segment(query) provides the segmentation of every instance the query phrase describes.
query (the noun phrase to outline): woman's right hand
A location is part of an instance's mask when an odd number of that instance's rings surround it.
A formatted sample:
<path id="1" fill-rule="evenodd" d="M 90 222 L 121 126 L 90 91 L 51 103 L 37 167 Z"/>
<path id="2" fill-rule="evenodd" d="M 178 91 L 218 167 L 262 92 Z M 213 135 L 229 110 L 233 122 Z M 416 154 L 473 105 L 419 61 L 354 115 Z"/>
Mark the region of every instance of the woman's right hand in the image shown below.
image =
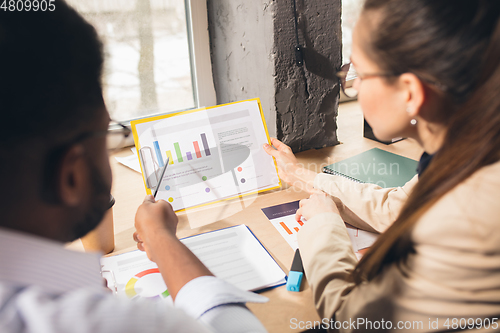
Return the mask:
<path id="1" fill-rule="evenodd" d="M 308 199 L 300 200 L 299 205 L 299 209 L 297 210 L 295 215 L 296 221 L 300 221 L 303 216 L 306 221 L 310 219 L 316 215 L 321 213 L 332 212 L 340 215 L 337 202 L 339 199 L 331 196 L 324 192 L 319 190 L 315 190 Z"/>
<path id="2" fill-rule="evenodd" d="M 275 138 L 271 138 L 271 146 L 265 143 L 263 147 L 266 153 L 274 157 L 277 163 L 279 175 L 281 179 L 290 185 L 294 186 L 306 191 L 311 192 L 313 189 L 314 180 L 316 173 L 300 166 L 290 147 Z M 275 150 L 272 146 L 276 148 Z"/>

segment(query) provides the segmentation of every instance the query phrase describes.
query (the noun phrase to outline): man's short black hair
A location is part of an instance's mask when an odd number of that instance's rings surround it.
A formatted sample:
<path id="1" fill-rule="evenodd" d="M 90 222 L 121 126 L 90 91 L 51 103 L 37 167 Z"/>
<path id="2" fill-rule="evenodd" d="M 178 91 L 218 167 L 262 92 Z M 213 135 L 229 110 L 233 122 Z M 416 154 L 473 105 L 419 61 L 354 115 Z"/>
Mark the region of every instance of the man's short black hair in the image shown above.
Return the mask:
<path id="1" fill-rule="evenodd" d="M 101 83 L 101 75 L 103 62 L 102 45 L 94 28 L 89 24 L 74 10 L 61 0 L 55 0 L 55 11 L 22 12 L 0 11 L 0 104 L 2 127 L 0 131 L 0 145 L 8 145 L 38 138 L 52 142 L 62 137 L 71 137 L 73 133 L 77 134 L 80 124 L 95 118 L 95 110 L 103 106 Z"/>
<path id="2" fill-rule="evenodd" d="M 17 211 L 23 202 L 20 198 L 34 198 L 35 195 L 47 202 L 57 202 L 53 191 L 58 168 L 58 151 L 102 119 L 104 107 L 101 84 L 101 77 L 103 62 L 102 45 L 94 28 L 62 0 L 54 0 L 55 11 L 0 11 L 0 112 L 1 116 L 0 139 L 0 207 L 7 222 L 14 223 Z"/>

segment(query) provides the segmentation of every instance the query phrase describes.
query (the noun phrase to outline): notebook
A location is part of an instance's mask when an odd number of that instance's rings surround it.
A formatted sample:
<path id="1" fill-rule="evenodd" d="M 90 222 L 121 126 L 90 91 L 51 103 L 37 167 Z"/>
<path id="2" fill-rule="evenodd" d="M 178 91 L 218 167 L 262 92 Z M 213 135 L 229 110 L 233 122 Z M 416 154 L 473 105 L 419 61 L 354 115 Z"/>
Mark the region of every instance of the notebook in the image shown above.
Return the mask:
<path id="1" fill-rule="evenodd" d="M 196 255 L 215 276 L 231 283 L 242 290 L 257 291 L 282 285 L 286 283 L 286 275 L 277 263 L 248 227 L 244 225 L 239 225 L 180 239 L 184 244 Z M 171 298 L 157 265 L 148 259 L 145 252 L 138 250 L 101 259 L 101 267 L 102 275 L 108 280 L 108 285 L 118 296 L 131 299 L 140 298 L 151 298 L 172 303 Z"/>
<path id="2" fill-rule="evenodd" d="M 322 172 L 330 174 L 342 176 L 361 183 L 369 183 L 376 184 L 384 188 L 403 186 L 407 182 L 415 176 L 418 162 L 414 160 L 376 148 L 374 148 L 349 158 L 324 167 Z"/>

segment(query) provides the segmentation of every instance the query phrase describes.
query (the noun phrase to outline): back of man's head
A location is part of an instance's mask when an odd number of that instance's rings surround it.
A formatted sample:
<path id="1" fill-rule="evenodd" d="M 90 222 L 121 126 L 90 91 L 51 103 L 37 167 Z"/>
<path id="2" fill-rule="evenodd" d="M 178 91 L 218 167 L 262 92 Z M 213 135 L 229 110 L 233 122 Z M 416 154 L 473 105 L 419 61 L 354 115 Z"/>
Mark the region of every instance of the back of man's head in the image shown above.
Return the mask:
<path id="1" fill-rule="evenodd" d="M 45 161 L 50 151 L 79 135 L 84 127 L 95 119 L 98 111 L 102 112 L 103 102 L 100 82 L 103 62 L 102 47 L 94 28 L 62 0 L 54 0 L 55 10 L 37 11 L 0 11 L 0 104 L 2 128 L 0 130 L 0 177 L 1 185 L 0 205 L 4 207 L 7 203 L 2 199 L 13 195 L 12 189 L 24 185 L 23 191 L 36 191 L 41 192 L 41 188 L 28 188 L 22 181 L 28 173 L 43 178 L 47 170 L 41 170 L 48 165 Z"/>

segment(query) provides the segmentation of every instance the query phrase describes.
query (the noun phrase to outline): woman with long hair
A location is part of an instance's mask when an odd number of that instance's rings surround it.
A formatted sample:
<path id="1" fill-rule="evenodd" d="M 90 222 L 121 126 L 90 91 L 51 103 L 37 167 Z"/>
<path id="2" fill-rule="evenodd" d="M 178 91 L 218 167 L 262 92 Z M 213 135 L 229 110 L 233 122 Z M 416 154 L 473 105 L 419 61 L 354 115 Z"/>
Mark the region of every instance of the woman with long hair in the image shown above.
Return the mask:
<path id="1" fill-rule="evenodd" d="M 344 178 L 323 174 L 317 175 L 300 168 L 290 148 L 274 138 L 272 142 L 276 149 L 266 145 L 266 151 L 276 157 L 283 179 L 292 184 L 303 182 L 316 191 L 310 198 L 301 201 L 297 217 L 303 216 L 307 221 L 297 236 L 305 270 L 319 315 L 323 318 L 334 319 L 327 327 L 348 331 L 403 329 L 411 331 L 427 331 L 481 328 L 492 331 L 500 329 L 500 110 L 500 0 L 460 0 L 450 1 L 428 0 L 366 0 L 358 22 L 354 30 L 351 63 L 358 74 L 353 87 L 358 91 L 358 100 L 366 119 L 379 139 L 386 140 L 396 137 L 414 138 L 425 151 L 420 163 L 418 175 L 402 188 L 384 189 L 368 184 L 349 185 Z M 343 219 L 359 227 L 384 232 L 358 263 L 352 250 Z M 362 326 L 345 324 L 353 321 Z"/>

